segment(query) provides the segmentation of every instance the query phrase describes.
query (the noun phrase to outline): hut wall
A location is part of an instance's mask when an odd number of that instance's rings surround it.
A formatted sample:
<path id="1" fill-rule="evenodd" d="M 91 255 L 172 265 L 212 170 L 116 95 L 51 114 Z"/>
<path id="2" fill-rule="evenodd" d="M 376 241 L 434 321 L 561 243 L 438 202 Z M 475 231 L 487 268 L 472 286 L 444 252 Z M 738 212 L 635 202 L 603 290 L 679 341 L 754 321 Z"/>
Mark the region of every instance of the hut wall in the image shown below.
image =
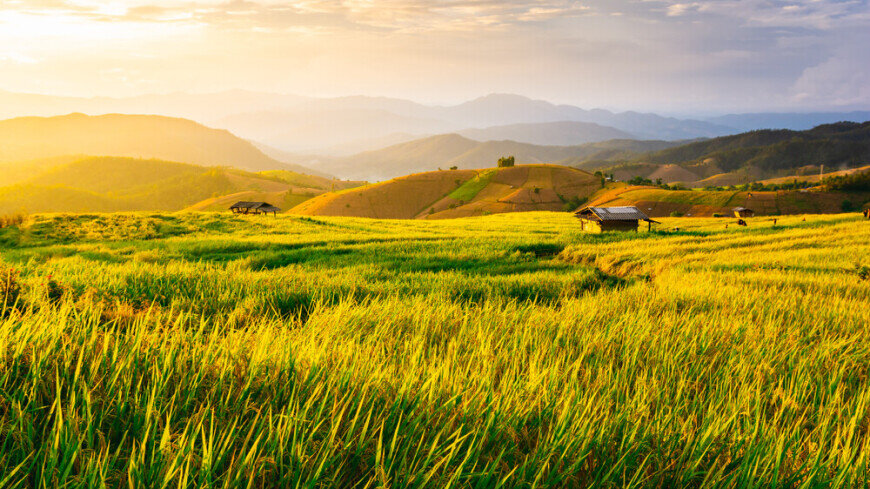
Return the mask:
<path id="1" fill-rule="evenodd" d="M 602 229 L 600 223 L 591 220 L 581 219 L 581 230 L 588 232 L 593 232 L 598 233 L 602 232 Z"/>
<path id="2" fill-rule="evenodd" d="M 633 220 L 631 221 L 603 221 L 600 226 L 600 231 L 637 231 L 638 227 L 638 220 Z"/>

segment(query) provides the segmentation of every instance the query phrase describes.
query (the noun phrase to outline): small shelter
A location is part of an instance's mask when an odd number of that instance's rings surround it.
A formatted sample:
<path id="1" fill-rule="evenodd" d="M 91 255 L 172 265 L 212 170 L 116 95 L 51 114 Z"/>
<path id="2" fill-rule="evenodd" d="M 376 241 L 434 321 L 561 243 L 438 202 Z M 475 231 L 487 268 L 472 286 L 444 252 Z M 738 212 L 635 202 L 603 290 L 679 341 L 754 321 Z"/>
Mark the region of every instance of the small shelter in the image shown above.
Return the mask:
<path id="1" fill-rule="evenodd" d="M 754 217 L 754 211 L 750 209 L 743 207 L 736 207 L 732 209 L 736 218 L 745 218 Z"/>
<path id="2" fill-rule="evenodd" d="M 648 230 L 653 223 L 659 224 L 659 222 L 652 220 L 635 206 L 623 206 L 621 207 L 584 207 L 575 213 L 575 217 L 581 220 L 581 229 L 585 231 L 594 232 L 617 231 L 637 231 L 641 220 L 648 223 Z"/>
<path id="3" fill-rule="evenodd" d="M 236 214 L 267 214 L 271 213 L 275 215 L 282 209 L 280 209 L 265 202 L 253 202 L 241 201 L 231 205 L 230 210 Z"/>

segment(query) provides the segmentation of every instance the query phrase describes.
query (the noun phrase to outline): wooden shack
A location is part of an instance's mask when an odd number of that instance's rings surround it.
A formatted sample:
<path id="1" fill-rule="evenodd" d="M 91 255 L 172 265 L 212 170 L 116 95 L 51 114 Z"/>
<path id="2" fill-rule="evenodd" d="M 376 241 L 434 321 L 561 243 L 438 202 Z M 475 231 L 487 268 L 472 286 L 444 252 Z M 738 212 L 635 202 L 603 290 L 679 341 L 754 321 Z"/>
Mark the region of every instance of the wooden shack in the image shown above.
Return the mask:
<path id="1" fill-rule="evenodd" d="M 276 215 L 281 209 L 271 205 L 271 204 L 264 202 L 253 202 L 241 201 L 232 205 L 230 209 L 233 213 L 246 215 L 249 214 L 271 214 Z"/>
<path id="2" fill-rule="evenodd" d="M 754 211 L 750 209 L 743 207 L 736 207 L 732 209 L 736 218 L 745 218 L 754 217 Z"/>
<path id="3" fill-rule="evenodd" d="M 632 206 L 622 206 L 620 207 L 585 207 L 576 212 L 574 216 L 581 220 L 581 229 L 590 232 L 623 231 L 637 231 L 639 226 L 639 221 L 646 221 L 650 230 L 653 223 L 658 224 L 657 221 L 652 220 L 636 207 Z"/>

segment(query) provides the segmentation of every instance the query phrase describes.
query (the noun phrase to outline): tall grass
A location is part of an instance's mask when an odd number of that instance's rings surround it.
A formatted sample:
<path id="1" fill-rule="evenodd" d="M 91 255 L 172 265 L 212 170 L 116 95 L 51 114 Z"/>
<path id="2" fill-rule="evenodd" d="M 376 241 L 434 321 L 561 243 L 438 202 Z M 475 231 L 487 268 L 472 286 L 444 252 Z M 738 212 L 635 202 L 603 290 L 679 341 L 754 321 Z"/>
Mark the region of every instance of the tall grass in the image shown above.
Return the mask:
<path id="1" fill-rule="evenodd" d="M 18 226 L 24 223 L 27 219 L 27 214 L 20 212 L 15 213 L 11 213 L 5 214 L 0 215 L 0 229 L 14 226 Z"/>
<path id="2" fill-rule="evenodd" d="M 436 222 L 389 222 L 346 218 L 233 220 L 215 232 L 213 215 L 171 216 L 173 226 L 143 240 L 137 224 L 155 216 L 94 216 L 81 221 L 119 227 L 108 241 L 95 237 L 68 241 L 63 218 L 36 216 L 36 236 L 24 231 L 18 247 L 2 249 L 5 266 L 20 271 L 21 298 L 0 321 L 0 486 L 15 487 L 862 487 L 867 478 L 870 414 L 869 282 L 851 273 L 856 254 L 867 254 L 870 228 L 852 217 L 781 217 L 775 229 L 758 220 L 747 229 L 725 228 L 720 219 L 679 220 L 682 232 L 593 236 L 578 234 L 571 217 L 551 212 Z M 63 295 L 50 299 L 49 279 L 62 284 Z"/>

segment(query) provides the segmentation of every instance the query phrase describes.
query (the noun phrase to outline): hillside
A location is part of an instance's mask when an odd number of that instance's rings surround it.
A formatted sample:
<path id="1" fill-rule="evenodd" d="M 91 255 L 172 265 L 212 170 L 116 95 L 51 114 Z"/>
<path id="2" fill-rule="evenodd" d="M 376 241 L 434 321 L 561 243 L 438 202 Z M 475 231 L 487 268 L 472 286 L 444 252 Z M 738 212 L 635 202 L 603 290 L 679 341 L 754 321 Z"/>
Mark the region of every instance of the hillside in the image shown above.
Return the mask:
<path id="1" fill-rule="evenodd" d="M 242 193 L 246 196 L 267 194 L 278 205 L 286 209 L 316 195 L 335 188 L 342 188 L 354 184 L 284 171 L 261 175 L 222 167 L 207 167 L 161 160 L 144 160 L 120 157 L 79 157 L 71 160 L 58 159 L 55 165 L 46 168 L 43 161 L 38 162 L 30 178 L 22 179 L 17 173 L 11 185 L 0 187 L 0 212 L 98 212 L 148 210 L 174 211 L 193 206 L 203 210 L 225 210 L 199 202 L 213 199 L 222 206 L 226 202 L 219 197 Z M 14 164 L 19 170 L 26 168 L 26 164 Z M 5 182 L 0 176 L 0 184 Z"/>
<path id="2" fill-rule="evenodd" d="M 651 217 L 666 217 L 675 213 L 686 216 L 697 217 L 708 217 L 718 214 L 729 217 L 733 216 L 732 209 L 739 206 L 749 208 L 755 211 L 756 215 L 823 214 L 842 213 L 844 208 L 856 209 L 866 202 L 870 202 L 870 193 L 825 192 L 818 189 L 799 191 L 716 191 L 694 190 L 677 191 L 651 187 L 616 185 L 597 193 L 587 204 L 593 206 L 618 206 L 629 205 L 636 206 Z"/>
<path id="3" fill-rule="evenodd" d="M 774 130 L 753 131 L 736 135 L 698 141 L 634 157 L 622 164 L 604 170 L 615 173 L 627 169 L 635 171 L 634 176 L 652 177 L 663 165 L 678 166 L 681 170 L 670 175 L 664 181 L 668 183 L 678 181 L 697 186 L 738 184 L 760 179 L 787 177 L 794 175 L 819 173 L 820 164 L 829 169 L 845 169 L 867 165 L 870 160 L 870 122 L 858 123 L 845 122 L 820 126 L 806 131 Z"/>
<path id="4" fill-rule="evenodd" d="M 250 143 L 224 130 L 213 129 L 189 120 L 149 115 L 125 115 L 115 114 L 96 116 L 70 114 L 56 117 L 25 117 L 0 121 L 0 162 L 6 162 L 48 158 L 79 154 L 149 158 L 188 163 L 205 166 L 226 166 L 252 171 L 283 169 L 312 174 L 310 169 L 281 162 L 269 157 Z"/>
<path id="5" fill-rule="evenodd" d="M 625 155 L 637 156 L 638 151 L 657 150 L 679 144 L 661 141 L 616 140 L 571 146 L 542 146 L 508 140 L 479 142 L 456 134 L 444 134 L 410 141 L 378 150 L 365 152 L 349 157 L 324 160 L 319 167 L 325 171 L 346 178 L 375 181 L 410 174 L 457 166 L 462 169 L 480 169 L 490 167 L 502 156 L 514 155 L 518 164 L 559 163 L 575 163 L 592 159 L 602 159 Z"/>
<path id="6" fill-rule="evenodd" d="M 292 214 L 347 216 L 400 219 L 438 219 L 474 216 L 499 213 L 542 210 L 561 211 L 568 200 L 586 198 L 600 188 L 600 179 L 586 172 L 556 165 L 522 165 L 509 168 L 493 168 L 481 170 L 451 170 L 420 173 L 349 190 L 325 194 L 307 201 L 290 210 Z"/>

